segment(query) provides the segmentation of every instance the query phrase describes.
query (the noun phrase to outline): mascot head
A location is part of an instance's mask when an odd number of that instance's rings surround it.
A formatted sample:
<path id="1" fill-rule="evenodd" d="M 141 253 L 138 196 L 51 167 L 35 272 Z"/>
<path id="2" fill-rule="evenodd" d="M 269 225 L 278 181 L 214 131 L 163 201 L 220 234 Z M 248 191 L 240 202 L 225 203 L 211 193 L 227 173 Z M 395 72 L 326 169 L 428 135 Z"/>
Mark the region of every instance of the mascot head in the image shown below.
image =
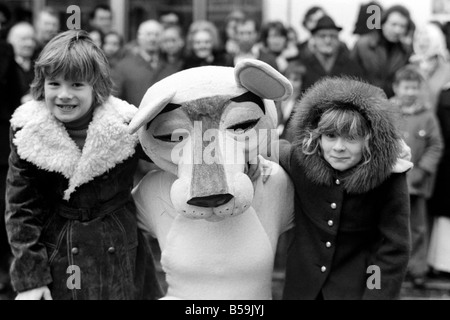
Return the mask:
<path id="1" fill-rule="evenodd" d="M 177 175 L 178 179 L 172 185 L 170 197 L 177 213 L 189 218 L 216 221 L 241 214 L 251 207 L 254 192 L 252 182 L 245 173 L 249 162 L 256 163 L 257 155 L 275 151 L 269 149 L 274 146 L 273 141 L 276 137 L 277 113 L 274 101 L 284 100 L 292 94 L 292 86 L 288 80 L 265 62 L 250 59 L 241 61 L 234 67 L 205 66 L 181 71 L 158 82 L 148 89 L 135 116 L 129 126 L 131 132 L 139 131 L 139 139 L 144 150 L 151 159 L 162 169 Z"/>

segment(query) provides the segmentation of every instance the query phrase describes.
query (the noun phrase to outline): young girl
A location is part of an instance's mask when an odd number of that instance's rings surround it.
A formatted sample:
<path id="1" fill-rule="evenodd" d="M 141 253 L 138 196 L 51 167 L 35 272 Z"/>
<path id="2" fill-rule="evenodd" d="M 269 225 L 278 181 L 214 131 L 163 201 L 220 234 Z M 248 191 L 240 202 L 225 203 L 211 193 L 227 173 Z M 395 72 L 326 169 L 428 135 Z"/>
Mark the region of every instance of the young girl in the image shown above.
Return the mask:
<path id="1" fill-rule="evenodd" d="M 343 78 L 326 78 L 315 85 L 303 96 L 299 107 L 292 120 L 294 135 L 293 144 L 281 144 L 280 163 L 290 175 L 295 185 L 295 225 L 294 238 L 288 249 L 284 294 L 284 299 L 391 299 L 398 297 L 406 270 L 410 249 L 409 216 L 409 200 L 405 171 L 411 167 L 408 161 L 397 161 L 402 149 L 398 134 L 391 118 L 389 103 L 380 89 L 362 82 Z"/>
<path id="2" fill-rule="evenodd" d="M 137 136 L 128 134 L 127 127 L 137 108 L 111 96 L 111 83 L 107 58 L 84 31 L 71 30 L 57 35 L 45 48 L 36 62 L 35 77 L 31 90 L 34 100 L 19 107 L 11 118 L 11 150 L 7 180 L 6 205 L 6 226 L 14 258 L 11 268 L 11 278 L 14 289 L 18 292 L 16 299 L 144 299 L 159 298 L 161 293 L 157 282 L 151 253 L 137 228 L 134 204 L 130 194 L 133 184 L 133 177 L 139 158 Z"/>

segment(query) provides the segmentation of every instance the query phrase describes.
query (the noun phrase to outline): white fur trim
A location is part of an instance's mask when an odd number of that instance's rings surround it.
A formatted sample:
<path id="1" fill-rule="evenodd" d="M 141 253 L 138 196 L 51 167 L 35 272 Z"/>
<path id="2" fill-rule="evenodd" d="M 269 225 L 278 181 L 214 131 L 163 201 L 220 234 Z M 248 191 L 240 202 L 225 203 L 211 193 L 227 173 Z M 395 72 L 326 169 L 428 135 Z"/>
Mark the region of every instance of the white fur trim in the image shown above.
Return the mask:
<path id="1" fill-rule="evenodd" d="M 86 141 L 82 152 L 69 136 L 63 124 L 53 117 L 43 102 L 32 101 L 19 107 L 13 115 L 10 123 L 14 129 L 22 128 L 16 134 L 13 142 L 17 147 L 18 155 L 23 159 L 28 161 L 45 170 L 60 173 L 69 180 L 69 185 L 64 194 L 64 199 L 68 200 L 75 189 L 108 171 L 134 154 L 138 139 L 136 134 L 130 135 L 127 130 L 128 123 L 137 111 L 135 107 L 117 98 L 110 97 L 105 103 L 94 110 L 93 118 L 88 128 Z"/>

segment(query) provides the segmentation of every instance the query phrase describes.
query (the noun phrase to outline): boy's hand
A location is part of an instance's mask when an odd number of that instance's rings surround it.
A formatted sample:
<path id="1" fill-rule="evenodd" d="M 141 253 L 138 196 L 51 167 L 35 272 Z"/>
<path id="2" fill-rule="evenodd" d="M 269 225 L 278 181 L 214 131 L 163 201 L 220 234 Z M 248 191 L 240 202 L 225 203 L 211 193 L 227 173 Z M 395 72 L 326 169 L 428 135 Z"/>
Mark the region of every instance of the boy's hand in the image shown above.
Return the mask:
<path id="1" fill-rule="evenodd" d="M 49 289 L 47 286 L 42 286 L 44 287 L 41 287 L 22 292 L 17 295 L 15 299 L 16 300 L 53 300 Z"/>

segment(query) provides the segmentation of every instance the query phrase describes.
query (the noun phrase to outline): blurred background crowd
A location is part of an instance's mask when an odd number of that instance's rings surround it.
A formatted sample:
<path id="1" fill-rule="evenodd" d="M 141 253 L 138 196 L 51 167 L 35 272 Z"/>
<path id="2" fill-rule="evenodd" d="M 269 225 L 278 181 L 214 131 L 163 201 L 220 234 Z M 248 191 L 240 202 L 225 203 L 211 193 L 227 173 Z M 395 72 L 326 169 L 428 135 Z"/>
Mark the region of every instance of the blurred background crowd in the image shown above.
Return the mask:
<path id="1" fill-rule="evenodd" d="M 9 143 L 9 120 L 15 108 L 30 99 L 29 87 L 34 75 L 33 64 L 45 44 L 60 31 L 67 30 L 66 22 L 71 13 L 66 12 L 67 6 L 75 4 L 81 8 L 81 28 L 89 31 L 92 38 L 104 51 L 110 63 L 116 96 L 138 106 L 147 89 L 156 82 L 180 70 L 206 65 L 233 66 L 241 59 L 250 58 L 262 60 L 285 75 L 293 83 L 294 93 L 290 99 L 279 104 L 279 123 L 277 129 L 281 138 L 291 140 L 289 119 L 304 91 L 326 76 L 346 76 L 358 78 L 380 87 L 404 117 L 419 114 L 419 109 L 431 112 L 437 119 L 434 127 L 405 128 L 405 141 L 420 141 L 420 148 L 411 145 L 413 160 L 421 171 L 414 177 L 419 183 L 411 191 L 411 223 L 413 251 L 406 281 L 418 289 L 424 289 L 429 280 L 438 278 L 450 280 L 450 210 L 446 203 L 450 190 L 450 93 L 450 60 L 449 52 L 450 28 L 446 14 L 450 17 L 450 1 L 427 0 L 411 6 L 393 1 L 366 1 L 348 0 L 350 10 L 345 15 L 346 23 L 340 23 L 346 8 L 336 11 L 322 1 L 156 1 L 21 1 L 0 1 L 0 179 L 5 182 L 8 165 Z M 10 253 L 5 234 L 4 219 L 0 219 L 0 292 L 10 290 L 8 275 Z M 283 269 L 284 242 L 281 238 L 276 267 Z M 291 11 L 300 6 L 302 11 L 301 17 L 293 22 Z M 4 213 L 4 183 L 0 183 L 0 207 Z M 431 14 L 420 15 L 425 1 Z M 351 27 L 346 21 L 352 14 Z M 405 72 L 405 68 L 413 69 L 412 73 Z M 417 140 L 411 139 L 410 135 L 417 135 Z M 427 19 L 413 19 L 419 15 Z"/>

